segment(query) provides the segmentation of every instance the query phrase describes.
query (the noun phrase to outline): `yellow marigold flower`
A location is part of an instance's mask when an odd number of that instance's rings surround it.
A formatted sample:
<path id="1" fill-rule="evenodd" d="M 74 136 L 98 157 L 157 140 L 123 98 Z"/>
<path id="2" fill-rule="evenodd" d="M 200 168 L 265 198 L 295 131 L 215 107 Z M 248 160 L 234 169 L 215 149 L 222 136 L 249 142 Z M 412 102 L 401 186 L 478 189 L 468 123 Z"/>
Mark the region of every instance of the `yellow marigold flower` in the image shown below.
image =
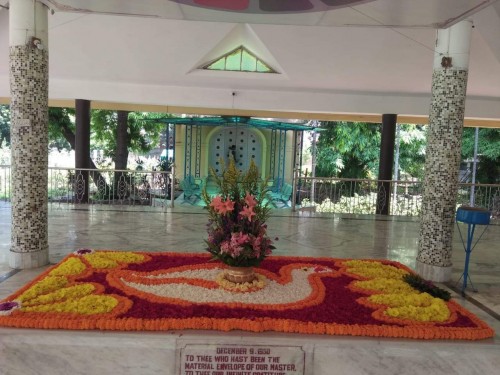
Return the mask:
<path id="1" fill-rule="evenodd" d="M 76 300 L 69 300 L 58 303 L 49 304 L 25 307 L 21 308 L 24 312 L 44 312 L 75 313 L 88 315 L 89 314 L 93 314 L 106 313 L 110 312 L 118 305 L 118 301 L 113 296 L 99 295 L 88 295 Z"/>
<path id="2" fill-rule="evenodd" d="M 30 300 L 40 295 L 49 293 L 57 290 L 66 286 L 68 282 L 67 277 L 57 276 L 48 276 L 33 285 L 17 298 L 19 300 L 23 302 L 27 300 Z"/>
<path id="3" fill-rule="evenodd" d="M 414 293 L 416 289 L 414 289 L 405 282 L 401 280 L 395 279 L 379 278 L 375 278 L 370 280 L 356 281 L 354 283 L 355 286 L 359 288 L 387 293 Z"/>
<path id="4" fill-rule="evenodd" d="M 368 298 L 370 302 L 386 305 L 390 307 L 399 307 L 408 305 L 422 307 L 430 306 L 433 302 L 434 297 L 433 297 L 427 293 L 411 293 L 409 294 L 381 294 L 373 295 Z"/>
<path id="5" fill-rule="evenodd" d="M 385 265 L 380 262 L 370 261 L 366 261 L 352 260 L 344 262 L 347 267 L 348 272 L 361 276 L 369 278 L 382 278 L 399 279 L 406 274 L 408 274 L 408 272 L 402 269 L 400 269 L 391 265 Z"/>
<path id="6" fill-rule="evenodd" d="M 62 263 L 56 268 L 52 270 L 49 274 L 51 276 L 64 276 L 77 275 L 83 272 L 86 267 L 84 263 L 79 259 L 75 257 L 71 257 Z"/>
<path id="7" fill-rule="evenodd" d="M 52 303 L 65 300 L 74 299 L 78 299 L 90 294 L 95 290 L 95 286 L 92 284 L 79 284 L 76 285 L 60 289 L 56 291 L 46 294 L 38 296 L 34 298 L 23 303 L 23 306 L 29 306 Z"/>
<path id="8" fill-rule="evenodd" d="M 118 266 L 119 262 L 124 263 L 133 263 L 140 262 L 144 260 L 144 256 L 139 254 L 134 253 L 122 252 L 95 252 L 93 253 L 85 254 L 84 257 L 94 268 L 99 269 L 105 269 L 114 268 Z"/>
<path id="9" fill-rule="evenodd" d="M 365 266 L 365 265 L 370 262 L 358 260 L 351 260 L 347 261 L 344 261 L 343 264 L 344 264 L 348 267 L 353 268 L 357 267 L 361 267 Z"/>
<path id="10" fill-rule="evenodd" d="M 145 257 L 143 255 L 135 253 L 129 252 L 116 251 L 114 252 L 97 252 L 100 256 L 120 262 L 125 263 L 135 263 L 143 261 Z"/>
<path id="11" fill-rule="evenodd" d="M 112 259 L 110 259 L 104 256 L 100 253 L 90 253 L 92 254 L 88 254 L 84 255 L 85 259 L 90 263 L 93 268 L 99 269 L 103 269 L 114 268 L 118 266 L 118 262 Z"/>
<path id="12" fill-rule="evenodd" d="M 385 312 L 386 315 L 404 319 L 409 319 L 424 322 L 443 322 L 449 319 L 450 315 L 450 312 L 445 302 L 438 298 L 432 298 L 432 302 L 431 305 L 423 307 L 417 306 L 405 306 L 388 308 Z"/>

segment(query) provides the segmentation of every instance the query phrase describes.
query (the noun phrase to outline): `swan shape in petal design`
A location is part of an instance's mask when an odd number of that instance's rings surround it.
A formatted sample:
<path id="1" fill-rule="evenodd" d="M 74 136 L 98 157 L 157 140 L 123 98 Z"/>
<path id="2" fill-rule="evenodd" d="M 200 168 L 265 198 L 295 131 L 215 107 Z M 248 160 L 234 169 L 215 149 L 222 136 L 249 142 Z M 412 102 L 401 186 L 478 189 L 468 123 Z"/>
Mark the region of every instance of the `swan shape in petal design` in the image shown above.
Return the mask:
<path id="1" fill-rule="evenodd" d="M 244 293 L 236 293 L 220 287 L 215 281 L 217 275 L 224 271 L 224 266 L 217 264 L 203 264 L 195 266 L 182 267 L 152 272 L 141 272 L 121 270 L 108 274 L 107 279 L 110 285 L 121 289 L 127 293 L 143 298 L 152 302 L 172 303 L 177 305 L 208 304 L 215 306 L 272 310 L 297 309 L 319 304 L 324 300 L 325 288 L 321 280 L 322 276 L 337 277 L 339 273 L 328 267 L 307 263 L 292 263 L 281 268 L 279 275 L 263 269 L 256 268 L 255 272 L 264 276 L 266 284 L 264 288 Z"/>

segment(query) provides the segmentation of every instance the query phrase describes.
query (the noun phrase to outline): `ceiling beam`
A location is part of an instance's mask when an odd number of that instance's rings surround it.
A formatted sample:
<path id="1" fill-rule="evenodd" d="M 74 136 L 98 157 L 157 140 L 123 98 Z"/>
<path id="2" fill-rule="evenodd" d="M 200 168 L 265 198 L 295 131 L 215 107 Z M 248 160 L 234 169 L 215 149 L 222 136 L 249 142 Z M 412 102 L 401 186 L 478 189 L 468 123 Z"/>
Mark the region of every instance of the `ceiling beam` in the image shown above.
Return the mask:
<path id="1" fill-rule="evenodd" d="M 91 109 L 121 110 L 143 112 L 154 112 L 174 114 L 210 115 L 215 116 L 219 115 L 259 117 L 268 118 L 295 119 L 327 121 L 342 121 L 357 122 L 382 123 L 382 114 L 328 113 L 294 112 L 235 109 L 225 109 L 194 107 L 140 104 L 92 101 L 91 104 Z M 466 117 L 464 121 L 464 127 L 496 128 L 500 128 L 500 119 L 472 118 Z M 422 116 L 404 115 L 398 114 L 398 123 L 419 124 L 428 124 L 428 116 Z M 48 101 L 50 107 L 64 107 L 73 108 L 75 104 L 74 100 L 62 100 L 52 99 Z M 0 97 L 0 104 L 9 104 L 10 98 Z"/>

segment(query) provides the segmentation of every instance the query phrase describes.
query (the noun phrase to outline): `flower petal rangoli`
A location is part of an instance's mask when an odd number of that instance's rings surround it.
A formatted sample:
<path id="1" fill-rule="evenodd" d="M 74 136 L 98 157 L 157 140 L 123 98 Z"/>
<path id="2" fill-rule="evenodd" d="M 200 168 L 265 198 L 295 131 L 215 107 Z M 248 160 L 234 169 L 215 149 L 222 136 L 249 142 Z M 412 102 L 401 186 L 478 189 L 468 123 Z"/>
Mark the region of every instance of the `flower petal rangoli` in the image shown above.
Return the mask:
<path id="1" fill-rule="evenodd" d="M 49 269 L 32 282 L 0 303 L 0 325 L 17 327 L 83 329 L 129 330 L 209 329 L 226 331 L 236 329 L 258 332 L 268 330 L 273 331 L 341 335 L 398 337 L 430 339 L 468 339 L 475 340 L 494 336 L 493 329 L 452 300 L 448 301 L 418 291 L 403 280 L 413 272 L 399 263 L 385 260 L 347 260 L 324 258 L 269 256 L 255 270 L 258 277 L 252 282 L 236 286 L 225 283 L 220 276 L 225 266 L 217 262 L 211 262 L 209 254 L 158 253 L 103 251 L 80 249 L 66 258 L 59 264 Z"/>
<path id="2" fill-rule="evenodd" d="M 122 271 L 107 275 L 110 284 L 127 292 L 154 302 L 165 302 L 175 304 L 204 304 L 272 310 L 290 309 L 320 304 L 324 295 L 324 287 L 320 279 L 324 275 L 334 276 L 333 270 L 327 267 L 318 267 L 317 265 L 296 263 L 282 268 L 280 277 L 263 271 L 260 274 L 265 284 L 265 288 L 256 288 L 245 293 L 239 293 L 223 288 L 215 281 L 224 268 L 219 264 L 202 265 L 197 268 L 193 267 L 183 270 L 175 271 L 162 270 L 153 274 Z"/>

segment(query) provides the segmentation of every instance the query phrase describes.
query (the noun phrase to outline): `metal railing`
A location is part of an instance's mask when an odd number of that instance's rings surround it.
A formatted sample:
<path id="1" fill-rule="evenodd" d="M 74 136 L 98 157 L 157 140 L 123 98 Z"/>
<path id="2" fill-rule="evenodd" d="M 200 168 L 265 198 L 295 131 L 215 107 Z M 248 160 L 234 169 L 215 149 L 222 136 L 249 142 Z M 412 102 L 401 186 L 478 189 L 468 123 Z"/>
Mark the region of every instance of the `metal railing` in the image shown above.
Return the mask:
<path id="1" fill-rule="evenodd" d="M 362 179 L 322 178 L 301 177 L 297 179 L 295 190 L 295 198 L 292 209 L 301 210 L 313 210 L 317 212 L 327 212 L 357 214 L 375 214 L 380 205 L 387 203 L 376 198 L 380 193 L 390 195 L 389 214 L 403 216 L 419 216 L 421 211 L 423 186 L 422 181 L 386 181 Z M 469 205 L 472 201 L 475 206 L 485 208 L 492 211 L 493 218 L 500 218 L 500 184 L 480 184 L 460 183 L 457 198 L 457 207 L 461 205 Z"/>
<path id="2" fill-rule="evenodd" d="M 295 202 L 297 209 L 312 209 L 318 212 L 328 212 L 358 214 L 375 214 L 380 205 L 385 203 L 377 199 L 378 193 L 385 193 L 387 185 L 380 182 L 388 182 L 390 187 L 386 193 L 391 195 L 389 213 L 393 215 L 410 216 L 419 216 L 421 204 L 421 182 L 393 181 L 383 181 L 363 179 L 323 178 L 313 178 L 307 177 L 299 179 L 297 186 L 297 190 Z"/>
<path id="3" fill-rule="evenodd" d="M 472 202 L 474 206 L 486 208 L 491 211 L 493 218 L 500 219 L 500 184 L 483 184 L 461 183 L 459 185 L 457 199 L 457 206 L 464 205 L 471 205 Z"/>
<path id="4" fill-rule="evenodd" d="M 173 207 L 176 196 L 174 178 L 176 172 L 117 170 L 110 169 L 100 170 L 50 167 L 48 171 L 48 190 L 49 204 L 62 206 L 66 204 L 89 204 L 95 206 L 121 205 L 126 206 L 149 206 L 162 208 Z M 387 203 L 376 198 L 381 192 L 390 196 L 389 215 L 418 216 L 421 211 L 423 185 L 422 181 L 384 181 L 364 179 L 324 178 L 301 177 L 294 180 L 293 187 L 292 210 L 313 210 L 317 212 L 360 214 L 375 214 L 380 205 Z M 493 218 L 500 218 L 500 184 L 481 184 L 459 183 L 456 206 L 473 204 L 491 210 Z M 0 165 L 0 200 L 9 201 L 11 196 L 10 165 Z M 84 179 L 88 175 L 88 190 Z M 85 200 L 87 191 L 88 201 Z"/>
<path id="5" fill-rule="evenodd" d="M 113 205 L 168 207 L 173 207 L 175 195 L 175 188 L 173 172 L 133 170 L 92 169 L 60 168 L 52 167 L 48 169 L 48 202 L 53 205 L 74 204 L 88 204 L 96 206 Z M 9 201 L 11 196 L 10 166 L 1 165 L 0 170 L 0 200 Z"/>

